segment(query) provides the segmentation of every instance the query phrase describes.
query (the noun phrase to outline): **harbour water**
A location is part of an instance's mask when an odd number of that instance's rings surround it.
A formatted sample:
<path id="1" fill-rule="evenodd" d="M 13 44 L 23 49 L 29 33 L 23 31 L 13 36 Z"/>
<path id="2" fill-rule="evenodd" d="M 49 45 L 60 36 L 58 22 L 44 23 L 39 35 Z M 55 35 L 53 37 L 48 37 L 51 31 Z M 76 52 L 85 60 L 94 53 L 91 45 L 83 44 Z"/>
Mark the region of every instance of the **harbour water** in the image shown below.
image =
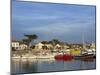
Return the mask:
<path id="1" fill-rule="evenodd" d="M 95 69 L 96 67 L 96 63 L 95 59 L 94 59 L 90 61 L 91 60 L 87 61 L 78 60 L 66 61 L 59 61 L 55 60 L 43 59 L 29 60 L 17 59 L 19 60 L 12 60 L 11 71 L 12 74 L 22 74 L 26 73 L 24 74 L 31 73 L 35 73 L 46 72 L 61 71 L 67 71 L 80 70 L 84 70 Z"/>

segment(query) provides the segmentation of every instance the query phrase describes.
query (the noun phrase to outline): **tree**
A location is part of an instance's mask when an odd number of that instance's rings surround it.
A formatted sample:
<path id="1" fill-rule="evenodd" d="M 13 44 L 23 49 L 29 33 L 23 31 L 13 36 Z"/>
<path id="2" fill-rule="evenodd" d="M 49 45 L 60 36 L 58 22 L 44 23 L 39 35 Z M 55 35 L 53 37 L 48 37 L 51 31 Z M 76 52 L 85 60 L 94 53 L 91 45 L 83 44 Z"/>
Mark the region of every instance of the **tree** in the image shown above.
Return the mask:
<path id="1" fill-rule="evenodd" d="M 22 42 L 28 45 L 30 45 L 28 44 L 32 41 L 31 40 L 27 39 L 22 39 Z"/>
<path id="2" fill-rule="evenodd" d="M 53 45 L 60 44 L 60 41 L 56 39 L 54 39 L 52 40 L 53 44 Z"/>
<path id="3" fill-rule="evenodd" d="M 27 37 L 27 39 L 22 40 L 27 43 L 30 48 L 30 45 L 32 42 L 33 41 L 39 37 L 35 34 L 29 35 L 24 34 L 25 37 Z"/>
<path id="4" fill-rule="evenodd" d="M 47 44 L 49 42 L 45 41 L 40 42 L 43 44 Z"/>
<path id="5" fill-rule="evenodd" d="M 39 37 L 35 34 L 31 35 L 25 35 L 27 34 L 23 35 L 28 38 L 30 40 L 37 39 Z"/>

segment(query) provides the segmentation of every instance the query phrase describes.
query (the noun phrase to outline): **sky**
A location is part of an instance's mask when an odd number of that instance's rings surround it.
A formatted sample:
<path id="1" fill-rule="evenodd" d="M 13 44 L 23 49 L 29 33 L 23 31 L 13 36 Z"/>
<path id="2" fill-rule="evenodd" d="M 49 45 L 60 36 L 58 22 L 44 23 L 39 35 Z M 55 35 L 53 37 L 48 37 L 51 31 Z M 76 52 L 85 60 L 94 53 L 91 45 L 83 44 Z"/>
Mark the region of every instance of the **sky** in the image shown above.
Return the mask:
<path id="1" fill-rule="evenodd" d="M 47 3 L 33 2 L 25 2 L 13 1 L 12 4 L 12 34 L 12 38 L 19 40 L 23 39 L 24 37 L 25 39 L 24 34 L 36 34 L 38 37 L 37 41 L 38 40 L 46 40 L 48 41 L 53 39 L 57 39 L 61 41 L 68 42 L 79 43 L 83 42 L 82 39 L 83 37 L 85 42 L 95 42 L 95 35 L 96 31 L 95 26 L 96 26 L 95 19 L 95 6 L 84 5 L 80 5 L 64 4 Z"/>

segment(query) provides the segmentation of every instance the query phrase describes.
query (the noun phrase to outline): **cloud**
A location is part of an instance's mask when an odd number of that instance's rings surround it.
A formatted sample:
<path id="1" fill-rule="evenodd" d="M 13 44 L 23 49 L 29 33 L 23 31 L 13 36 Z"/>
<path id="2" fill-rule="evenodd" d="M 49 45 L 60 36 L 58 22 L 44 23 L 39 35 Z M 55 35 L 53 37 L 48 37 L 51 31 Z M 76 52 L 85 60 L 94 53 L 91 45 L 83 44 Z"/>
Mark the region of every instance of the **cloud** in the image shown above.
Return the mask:
<path id="1" fill-rule="evenodd" d="M 68 22 L 64 21 L 60 22 L 57 23 L 56 21 L 52 23 L 46 23 L 48 24 L 43 23 L 46 25 L 41 24 L 36 26 L 34 26 L 34 24 L 29 27 L 25 28 L 22 28 L 22 31 L 29 32 L 34 32 L 47 33 L 53 35 L 53 34 L 60 35 L 64 34 L 67 33 L 65 34 L 69 33 L 78 32 L 87 31 L 88 29 L 88 33 L 91 29 L 92 26 L 92 28 L 95 27 L 94 23 L 93 23 L 89 21 L 91 19 L 87 20 L 89 19 L 83 20 L 78 19 L 78 20 Z"/>
<path id="2" fill-rule="evenodd" d="M 64 24 L 66 23 L 52 23 L 54 24 L 50 24 L 43 26 L 40 25 L 39 27 L 34 27 L 34 26 L 30 28 L 26 28 L 22 29 L 23 31 L 30 32 L 39 32 L 47 34 L 45 33 L 50 34 L 52 35 L 53 34 L 59 35 L 64 33 L 68 33 L 70 30 L 67 25 Z"/>

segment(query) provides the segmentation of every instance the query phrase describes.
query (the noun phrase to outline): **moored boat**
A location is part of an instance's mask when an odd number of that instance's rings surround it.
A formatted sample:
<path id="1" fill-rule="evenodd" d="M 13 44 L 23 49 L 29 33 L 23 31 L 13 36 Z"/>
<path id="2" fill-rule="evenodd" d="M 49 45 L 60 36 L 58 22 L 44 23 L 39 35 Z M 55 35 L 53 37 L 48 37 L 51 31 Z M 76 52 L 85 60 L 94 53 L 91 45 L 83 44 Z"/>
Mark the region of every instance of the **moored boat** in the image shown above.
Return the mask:
<path id="1" fill-rule="evenodd" d="M 82 60 L 86 59 L 84 60 L 88 59 L 92 59 L 96 58 L 96 55 L 90 54 L 83 54 L 79 56 L 75 56 L 72 58 Z"/>
<path id="2" fill-rule="evenodd" d="M 66 61 L 74 59 L 73 58 L 73 56 L 66 54 L 61 55 L 60 53 L 60 55 L 56 55 L 54 58 L 57 60 L 61 60 Z"/>

